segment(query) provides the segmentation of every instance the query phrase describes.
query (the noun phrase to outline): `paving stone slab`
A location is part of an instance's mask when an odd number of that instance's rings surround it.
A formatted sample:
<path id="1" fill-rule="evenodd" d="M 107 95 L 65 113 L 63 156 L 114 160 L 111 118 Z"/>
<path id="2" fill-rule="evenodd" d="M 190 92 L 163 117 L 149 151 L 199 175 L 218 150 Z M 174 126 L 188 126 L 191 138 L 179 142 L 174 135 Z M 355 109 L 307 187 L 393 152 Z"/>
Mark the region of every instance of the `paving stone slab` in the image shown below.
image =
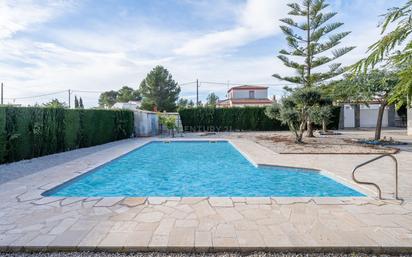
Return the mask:
<path id="1" fill-rule="evenodd" d="M 97 202 L 94 206 L 95 207 L 109 207 L 113 206 L 118 203 L 124 199 L 123 197 L 105 197 L 107 198 L 103 198 Z"/>
<path id="2" fill-rule="evenodd" d="M 130 207 L 134 207 L 136 206 L 145 204 L 147 198 L 125 198 L 122 202 L 122 204 Z"/>
<path id="3" fill-rule="evenodd" d="M 209 200 L 210 205 L 213 207 L 233 207 L 233 203 L 231 199 L 230 198 L 220 197 L 210 197 Z"/>
<path id="4" fill-rule="evenodd" d="M 272 204 L 271 198 L 269 197 L 247 197 L 246 199 L 246 203 L 249 205 L 263 204 L 266 205 Z"/>

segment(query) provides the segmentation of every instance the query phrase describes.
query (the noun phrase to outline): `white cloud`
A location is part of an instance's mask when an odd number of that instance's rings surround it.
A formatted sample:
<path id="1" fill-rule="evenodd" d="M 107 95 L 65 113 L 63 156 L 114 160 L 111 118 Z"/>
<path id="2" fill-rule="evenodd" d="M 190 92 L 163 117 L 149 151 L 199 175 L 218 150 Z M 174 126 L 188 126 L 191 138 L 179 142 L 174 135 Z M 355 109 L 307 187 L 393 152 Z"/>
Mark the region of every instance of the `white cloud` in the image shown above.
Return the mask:
<path id="1" fill-rule="evenodd" d="M 0 38 L 8 38 L 12 36 L 19 31 L 30 29 L 30 27 L 47 21 L 58 14 L 63 8 L 61 7 L 66 7 L 70 4 L 69 2 L 51 1 L 45 1 L 36 3 L 31 1 L 12 1 L 2 0 L 0 3 Z"/>
<path id="2" fill-rule="evenodd" d="M 148 23 L 128 23 L 123 26 L 102 21 L 94 23 L 92 28 L 73 27 L 58 29 L 58 27 L 38 29 L 37 33 L 47 33 L 50 40 L 21 35 L 17 36 L 17 32 L 33 31 L 60 15 L 64 15 L 67 8 L 59 2 L 47 2 L 40 5 L 26 1 L 21 4 L 0 1 L 0 36 L 0 78 L 6 85 L 5 98 L 34 95 L 63 90 L 72 89 L 99 91 L 117 89 L 126 84 L 136 88 L 145 75 L 156 65 L 163 65 L 171 71 L 175 80 L 181 83 L 192 81 L 198 78 L 202 81 L 212 81 L 238 83 L 278 83 L 270 76 L 274 73 L 288 74 L 293 71 L 284 67 L 275 57 L 277 49 L 266 55 L 244 56 L 240 53 L 235 55 L 227 55 L 239 47 L 260 39 L 271 37 L 279 32 L 279 19 L 286 16 L 288 10 L 285 4 L 286 0 L 251 0 L 242 5 L 233 4 L 234 11 L 229 13 L 237 23 L 227 30 L 211 31 L 174 30 L 166 25 L 160 28 Z M 345 25 L 345 29 L 354 31 L 341 45 L 358 45 L 356 50 L 342 58 L 342 62 L 349 64 L 363 55 L 368 45 L 378 38 L 380 32 L 376 28 L 377 18 L 371 21 L 366 18 Z M 211 92 L 216 92 L 221 98 L 225 96 L 227 85 L 202 84 L 200 90 L 202 100 Z M 67 102 L 67 93 L 36 99 L 20 100 L 16 102 L 24 104 L 47 101 L 54 97 Z M 96 106 L 98 94 L 78 93 L 88 106 Z M 195 87 L 191 85 L 183 86 L 182 95 L 193 99 Z M 279 88 L 270 88 L 270 94 L 282 95 Z M 221 17 L 222 13 L 213 12 L 212 17 Z M 277 39 L 283 41 L 282 46 L 286 45 L 283 36 Z M 228 9 L 229 2 L 224 3 Z M 206 5 L 207 0 L 200 3 Z"/>
<path id="3" fill-rule="evenodd" d="M 273 35 L 279 32 L 279 19 L 285 16 L 286 11 L 288 7 L 286 6 L 287 0 L 248 0 L 241 12 L 238 14 L 237 23 L 233 28 L 226 30 L 208 33 L 198 37 L 185 43 L 174 51 L 177 54 L 192 56 L 208 55 L 241 46 L 259 39 Z"/>

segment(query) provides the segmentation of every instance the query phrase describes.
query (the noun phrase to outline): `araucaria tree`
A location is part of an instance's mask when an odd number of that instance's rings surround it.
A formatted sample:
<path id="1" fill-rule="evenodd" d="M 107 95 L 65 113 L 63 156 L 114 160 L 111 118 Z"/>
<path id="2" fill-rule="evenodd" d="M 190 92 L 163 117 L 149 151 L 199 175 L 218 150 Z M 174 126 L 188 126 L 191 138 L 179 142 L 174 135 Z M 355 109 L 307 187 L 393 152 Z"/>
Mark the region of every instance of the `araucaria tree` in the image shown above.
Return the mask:
<path id="1" fill-rule="evenodd" d="M 142 104 L 142 108 L 148 110 L 152 110 L 157 109 L 157 111 L 176 111 L 176 101 L 178 100 L 179 94 L 181 90 L 177 83 L 173 80 L 172 76 L 168 71 L 168 70 L 161 66 L 156 66 L 146 77 L 141 83 L 139 89 L 140 92 L 143 97 Z"/>
<path id="2" fill-rule="evenodd" d="M 331 22 L 331 19 L 338 13 L 334 12 L 324 12 L 328 5 L 324 0 L 302 0 L 302 3 L 291 3 L 287 5 L 291 8 L 289 13 L 290 17 L 281 19 L 283 25 L 279 26 L 287 38 L 288 50 L 281 50 L 278 58 L 282 61 L 284 65 L 295 70 L 296 76 L 282 76 L 278 74 L 272 75 L 276 78 L 305 87 L 313 87 L 318 85 L 325 81 L 335 77 L 343 73 L 346 69 L 339 63 L 334 61 L 355 48 L 351 47 L 336 48 L 341 42 L 350 32 L 344 32 L 332 33 L 344 24 L 340 22 Z M 308 132 L 308 136 L 313 136 L 313 131 L 310 118 L 307 116 Z M 293 18 L 300 20 L 296 22 Z"/>

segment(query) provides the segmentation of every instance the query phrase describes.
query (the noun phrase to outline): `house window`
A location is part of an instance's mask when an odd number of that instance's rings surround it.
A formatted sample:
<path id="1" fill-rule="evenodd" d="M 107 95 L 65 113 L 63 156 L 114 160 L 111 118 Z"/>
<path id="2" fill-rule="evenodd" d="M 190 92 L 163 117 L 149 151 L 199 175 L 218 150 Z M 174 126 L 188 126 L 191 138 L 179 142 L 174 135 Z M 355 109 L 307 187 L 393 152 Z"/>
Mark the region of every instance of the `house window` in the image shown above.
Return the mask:
<path id="1" fill-rule="evenodd" d="M 249 91 L 249 98 L 254 99 L 255 97 L 255 92 L 253 91 Z"/>

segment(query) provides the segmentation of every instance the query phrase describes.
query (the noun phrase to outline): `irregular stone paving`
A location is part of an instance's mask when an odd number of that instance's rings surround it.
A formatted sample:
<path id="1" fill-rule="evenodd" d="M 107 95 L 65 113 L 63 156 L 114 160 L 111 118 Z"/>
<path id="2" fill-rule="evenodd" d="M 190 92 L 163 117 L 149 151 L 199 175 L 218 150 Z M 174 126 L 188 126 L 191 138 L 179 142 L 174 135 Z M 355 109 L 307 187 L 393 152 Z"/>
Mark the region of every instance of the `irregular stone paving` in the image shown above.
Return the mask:
<path id="1" fill-rule="evenodd" d="M 330 175 L 370 195 L 369 197 L 351 198 L 273 198 L 266 197 L 250 198 L 239 197 L 229 198 L 181 198 L 177 197 L 121 198 L 76 198 L 42 197 L 43 192 L 72 178 L 146 143 L 150 139 L 135 139 L 124 141 L 109 151 L 101 150 L 81 158 L 71 159 L 64 163 L 8 182 L 0 185 L 0 250 L 28 248 L 33 249 L 75 249 L 158 250 L 196 250 L 201 251 L 216 250 L 286 249 L 314 248 L 321 249 L 338 247 L 344 249 L 395 249 L 399 251 L 412 251 L 412 204 L 410 196 L 412 189 L 402 185 L 402 194 L 406 196 L 402 204 L 396 201 L 379 201 L 374 198 L 374 192 L 368 188 L 362 188 L 352 184 L 347 179 L 350 175 L 350 169 L 346 169 L 345 165 L 350 166 L 350 158 L 343 165 L 340 156 L 334 156 L 337 160 L 325 160 L 316 162 L 311 156 L 300 156 L 294 160 L 277 155 L 250 142 L 244 142 L 240 139 L 231 142 L 253 161 L 262 164 L 280 163 L 295 167 L 299 157 L 304 167 L 324 169 L 320 164 L 331 165 L 336 167 L 327 171 Z M 407 185 L 412 179 L 411 170 L 402 165 L 400 171 Z M 402 153 L 404 162 L 412 161 L 412 153 Z M 390 188 L 391 180 L 383 183 L 385 187 L 385 193 L 390 196 Z M 352 166 L 359 163 L 359 157 L 353 157 Z M 380 167 L 390 167 L 390 161 Z M 63 153 L 70 156 L 71 152 Z M 84 164 L 77 167 L 76 163 Z M 44 159 L 31 162 L 48 160 Z"/>

